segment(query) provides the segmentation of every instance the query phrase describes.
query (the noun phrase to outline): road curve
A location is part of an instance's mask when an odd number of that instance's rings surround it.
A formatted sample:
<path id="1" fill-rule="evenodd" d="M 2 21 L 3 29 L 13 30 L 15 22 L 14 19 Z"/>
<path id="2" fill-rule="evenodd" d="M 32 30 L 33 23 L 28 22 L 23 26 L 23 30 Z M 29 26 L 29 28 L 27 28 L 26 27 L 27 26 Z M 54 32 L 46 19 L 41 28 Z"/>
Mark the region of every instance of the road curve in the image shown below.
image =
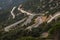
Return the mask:
<path id="1" fill-rule="evenodd" d="M 13 7 L 12 11 L 11 9 L 11 14 L 13 17 L 14 20 L 15 16 L 13 12 L 16 8 L 17 7 Z"/>
<path id="2" fill-rule="evenodd" d="M 32 25 L 27 27 L 25 30 L 29 29 L 30 31 L 33 27 L 34 28 L 38 27 L 41 23 L 43 23 L 41 16 L 37 17 L 37 19 L 35 23 L 35 24 Z"/>
<path id="3" fill-rule="evenodd" d="M 34 15 L 30 13 L 26 11 L 25 11 L 20 8 L 22 6 L 19 6 L 18 9 L 20 11 L 23 13 L 26 13 L 28 15 Z"/>

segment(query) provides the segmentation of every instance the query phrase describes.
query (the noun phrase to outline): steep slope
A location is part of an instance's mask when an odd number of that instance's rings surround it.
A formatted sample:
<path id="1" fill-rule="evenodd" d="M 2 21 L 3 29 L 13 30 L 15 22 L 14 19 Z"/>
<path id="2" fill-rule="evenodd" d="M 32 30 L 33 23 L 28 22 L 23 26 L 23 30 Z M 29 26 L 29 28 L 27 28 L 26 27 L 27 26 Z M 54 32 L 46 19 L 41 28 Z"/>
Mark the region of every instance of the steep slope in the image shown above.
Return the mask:
<path id="1" fill-rule="evenodd" d="M 1 15 L 0 19 L 1 18 L 3 14 L 3 18 L 1 20 L 1 26 L 0 24 L 1 28 L 0 33 L 1 31 L 0 38 L 2 40 L 60 40 L 59 36 L 60 38 L 60 33 L 59 35 L 60 31 L 60 11 L 59 13 L 60 9 L 60 4 L 59 0 L 28 0 L 20 4 L 21 3 L 17 2 L 21 0 L 16 1 L 18 0 L 13 1 L 17 4 L 13 4 L 11 8 L 11 9 L 8 10 L 8 13 L 7 11 L 4 11 L 4 15 L 3 13 L 2 15 L 3 11 L 2 12 L 0 15 Z M 6 12 L 7 12 L 7 16 L 6 17 Z"/>

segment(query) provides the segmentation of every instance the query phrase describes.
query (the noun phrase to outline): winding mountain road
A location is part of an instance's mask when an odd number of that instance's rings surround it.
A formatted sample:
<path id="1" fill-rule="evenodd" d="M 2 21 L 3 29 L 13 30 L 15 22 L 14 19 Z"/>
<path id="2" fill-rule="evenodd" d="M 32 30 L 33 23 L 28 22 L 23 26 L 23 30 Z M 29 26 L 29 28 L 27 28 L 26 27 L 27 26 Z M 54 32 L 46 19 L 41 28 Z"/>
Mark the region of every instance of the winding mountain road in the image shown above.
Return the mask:
<path id="1" fill-rule="evenodd" d="M 60 12 L 55 13 L 47 22 L 48 23 L 49 23 L 54 19 L 59 17 L 60 16 Z"/>
<path id="2" fill-rule="evenodd" d="M 26 29 L 29 29 L 37 27 L 42 23 L 45 21 L 42 20 L 45 20 L 40 17 L 45 14 L 33 14 L 23 10 L 19 7 L 18 6 L 18 10 L 22 12 L 22 13 L 26 13 L 29 17 L 27 19 L 21 26 L 26 25 L 31 22 L 34 16 L 37 15 L 42 15 L 39 17 L 37 17 L 37 22 L 36 20 L 35 24 L 32 25 L 27 27 Z M 11 27 L 15 26 L 20 23 L 24 21 L 26 18 L 25 18 L 21 20 L 16 22 L 16 23 L 10 25 L 4 28 L 5 31 L 9 31 Z M 50 23 L 54 18 L 55 20 L 56 16 L 58 18 L 59 15 L 60 17 L 60 12 L 55 13 L 48 21 L 45 22 Z M 16 7 L 13 7 L 13 8 L 11 12 L 12 17 L 13 15 L 13 18 L 14 20 L 15 16 L 13 12 L 14 11 Z"/>
<path id="3" fill-rule="evenodd" d="M 46 15 L 42 13 L 38 14 L 31 13 L 26 11 L 21 8 L 22 5 L 21 4 L 18 8 L 19 11 L 28 15 L 34 15 L 32 16 L 37 15 Z"/>
<path id="4" fill-rule="evenodd" d="M 11 29 L 9 28 L 13 28 L 12 27 L 17 25 L 27 19 L 25 18 L 21 19 L 23 20 L 17 21 L 17 22 L 5 27 L 4 30 L 5 31 L 7 32 Z"/>

